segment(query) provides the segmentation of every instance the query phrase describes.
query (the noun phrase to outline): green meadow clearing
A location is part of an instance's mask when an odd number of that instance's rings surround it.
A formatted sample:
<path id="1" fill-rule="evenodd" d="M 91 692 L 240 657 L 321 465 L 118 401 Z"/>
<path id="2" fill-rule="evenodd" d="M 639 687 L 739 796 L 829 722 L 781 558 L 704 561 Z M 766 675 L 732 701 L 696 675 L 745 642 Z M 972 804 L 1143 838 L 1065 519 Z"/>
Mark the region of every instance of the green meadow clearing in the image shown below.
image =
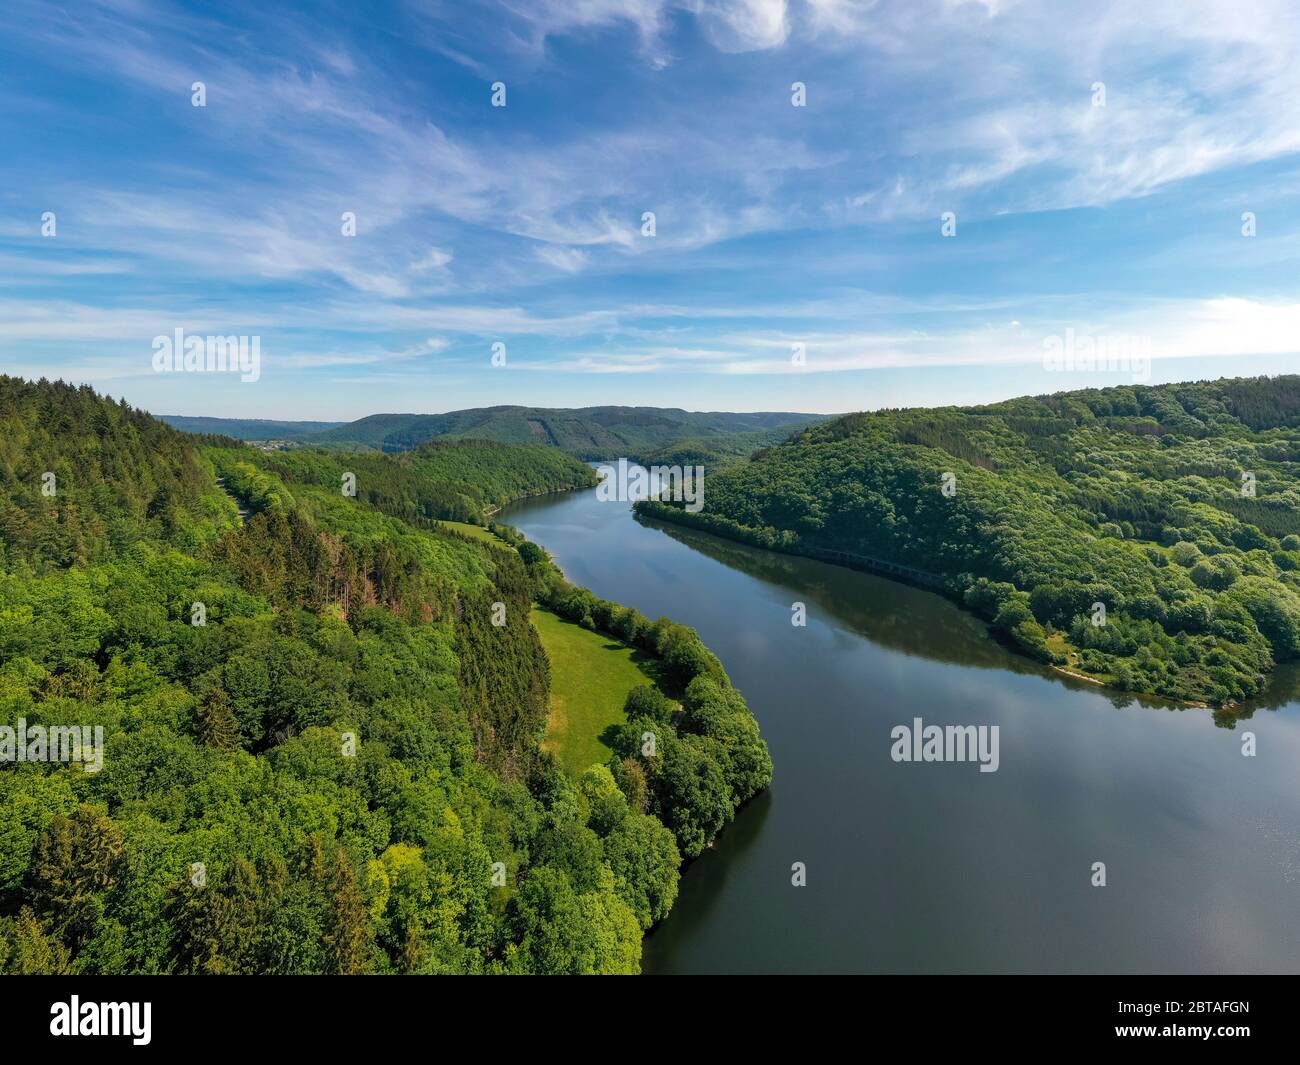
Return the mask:
<path id="1" fill-rule="evenodd" d="M 628 692 L 635 687 L 655 681 L 643 654 L 607 636 L 595 633 L 536 606 L 530 615 L 551 664 L 551 692 L 548 725 L 541 749 L 553 752 L 565 771 L 576 777 L 593 764 L 607 762 L 612 752 L 599 737 L 610 726 L 624 721 L 623 706 Z"/>
<path id="2" fill-rule="evenodd" d="M 509 546 L 492 532 L 485 527 L 464 522 L 449 520 L 440 520 L 439 524 L 452 530 L 489 543 L 500 546 Z"/>

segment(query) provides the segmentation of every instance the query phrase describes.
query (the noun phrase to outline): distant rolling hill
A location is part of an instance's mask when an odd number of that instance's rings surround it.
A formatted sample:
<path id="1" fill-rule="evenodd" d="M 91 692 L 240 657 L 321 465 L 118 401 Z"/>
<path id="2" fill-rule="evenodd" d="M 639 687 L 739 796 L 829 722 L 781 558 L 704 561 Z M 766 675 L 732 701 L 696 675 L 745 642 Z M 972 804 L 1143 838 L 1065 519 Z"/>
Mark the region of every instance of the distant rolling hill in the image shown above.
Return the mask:
<path id="1" fill-rule="evenodd" d="M 538 444 L 555 447 L 586 461 L 622 457 L 646 461 L 730 463 L 761 448 L 778 444 L 802 428 L 832 416 L 786 412 L 692 412 L 675 408 L 605 406 L 569 409 L 498 406 L 432 414 L 374 414 L 352 422 L 265 420 L 162 415 L 160 419 L 185 432 L 220 435 L 246 441 L 277 441 L 293 446 L 396 452 L 411 450 L 430 440 L 482 439 L 507 444 Z"/>
<path id="2" fill-rule="evenodd" d="M 1235 709 L 1261 693 L 1275 664 L 1300 661 L 1300 374 L 1061 392 L 980 406 L 890 410 L 852 414 L 816 425 L 710 476 L 703 510 L 689 512 L 683 502 L 640 501 L 637 510 L 747 543 L 828 559 L 940 586 L 988 621 L 1002 639 L 1040 661 L 1116 689 Z"/>
<path id="3" fill-rule="evenodd" d="M 752 438 L 755 446 L 786 437 L 804 425 L 825 419 L 823 415 L 782 412 L 733 413 L 725 412 L 694 412 L 673 408 L 607 406 L 567 409 L 502 406 L 432 414 L 378 414 L 312 435 L 302 441 L 311 445 L 398 451 L 409 450 L 433 438 L 463 438 L 486 439 L 509 444 L 542 444 L 557 447 L 587 461 L 621 456 L 640 457 L 687 439 L 702 447 L 742 434 L 762 434 Z"/>
<path id="4" fill-rule="evenodd" d="M 188 433 L 221 435 L 247 441 L 280 440 L 300 440 L 318 433 L 346 424 L 335 421 L 297 421 L 178 416 L 174 415 L 159 415 L 159 420 Z"/>

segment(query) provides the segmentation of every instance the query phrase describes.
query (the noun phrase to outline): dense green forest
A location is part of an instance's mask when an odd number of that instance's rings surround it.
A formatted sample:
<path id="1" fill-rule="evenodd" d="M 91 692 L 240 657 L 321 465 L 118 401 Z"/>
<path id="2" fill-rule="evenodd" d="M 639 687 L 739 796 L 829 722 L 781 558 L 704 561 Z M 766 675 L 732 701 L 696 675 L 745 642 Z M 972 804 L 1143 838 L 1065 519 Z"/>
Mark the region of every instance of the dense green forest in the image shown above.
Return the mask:
<path id="1" fill-rule="evenodd" d="M 224 440 L 194 438 L 87 388 L 0 379 L 0 725 L 102 727 L 103 768 L 38 760 L 0 763 L 0 973 L 635 973 L 644 931 L 673 904 L 681 856 L 696 854 L 772 771 L 749 709 L 694 632 L 663 619 L 654 623 L 569 586 L 540 549 L 501 526 L 507 545 L 439 525 L 519 495 L 590 483 L 590 470 L 552 448 L 443 443 L 402 456 L 262 452 Z M 627 737 L 610 763 L 569 777 L 541 749 L 551 668 L 528 617 L 534 597 L 562 606 L 583 623 L 619 632 L 663 660 L 682 706 L 649 687 L 629 697 Z"/>
<path id="2" fill-rule="evenodd" d="M 440 519 L 480 523 L 501 504 L 522 497 L 592 485 L 600 480 L 589 466 L 558 450 L 535 445 L 508 446 L 486 441 L 431 441 L 410 452 L 388 455 L 376 453 L 346 453 L 316 449 L 250 454 L 249 449 L 205 449 L 223 476 L 246 498 L 257 497 L 257 489 L 244 481 L 259 469 L 281 482 L 305 482 L 340 490 L 346 473 L 354 477 L 357 497 L 390 515 L 414 523 L 428 524 L 431 520 Z"/>
<path id="3" fill-rule="evenodd" d="M 744 460 L 759 450 L 774 446 L 791 437 L 800 427 L 789 425 L 781 425 L 767 429 L 722 434 L 709 437 L 689 437 L 672 441 L 655 448 L 627 453 L 626 457 L 645 466 L 685 466 L 698 465 L 714 471 Z"/>
<path id="4" fill-rule="evenodd" d="M 1117 688 L 1228 707 L 1261 690 L 1274 663 L 1300 657 L 1300 376 L 1066 392 L 976 407 L 894 410 L 856 414 L 807 428 L 793 438 L 707 479 L 700 514 L 658 501 L 639 503 L 638 510 L 763 546 L 808 554 L 839 550 L 931 572 L 1015 646 L 1044 662 L 1086 674 Z"/>
<path id="5" fill-rule="evenodd" d="M 588 462 L 621 457 L 640 458 L 659 448 L 686 440 L 732 449 L 746 443 L 745 451 L 783 439 L 800 427 L 824 416 L 787 413 L 690 412 L 671 408 L 603 407 L 564 409 L 502 406 L 424 415 L 408 414 L 379 414 L 302 438 L 304 442 L 316 446 L 371 449 L 388 452 L 410 450 L 431 439 L 483 439 L 509 444 L 537 444 L 557 448 Z M 728 439 L 756 433 L 769 434 L 753 441 Z"/>

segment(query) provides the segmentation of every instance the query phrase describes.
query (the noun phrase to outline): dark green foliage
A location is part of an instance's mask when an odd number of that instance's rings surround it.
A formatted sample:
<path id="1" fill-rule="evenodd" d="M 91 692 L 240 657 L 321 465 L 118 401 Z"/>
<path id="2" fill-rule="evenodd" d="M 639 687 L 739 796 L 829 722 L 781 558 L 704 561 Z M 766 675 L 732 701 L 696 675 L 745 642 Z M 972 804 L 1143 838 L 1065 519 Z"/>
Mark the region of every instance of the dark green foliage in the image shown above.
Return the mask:
<path id="1" fill-rule="evenodd" d="M 101 399 L 90 388 L 0 377 L 0 569 L 43 573 L 55 568 L 105 559 L 140 540 L 161 537 L 195 548 L 235 518 L 233 509 L 212 484 L 211 473 L 183 434 L 124 404 Z"/>
<path id="2" fill-rule="evenodd" d="M 890 561 L 927 573 L 989 621 L 1006 639 L 1040 660 L 1080 668 L 1116 685 L 1192 701 L 1234 704 L 1259 691 L 1275 661 L 1297 656 L 1287 623 L 1300 599 L 1300 376 L 1072 392 L 978 407 L 855 414 L 804 429 L 796 437 L 705 480 L 704 510 L 696 514 L 656 500 L 637 504 L 639 511 L 778 550 L 812 553 L 835 551 Z M 955 474 L 956 495 L 940 491 L 948 473 Z M 1105 631 L 1093 634 L 1094 618 L 1104 618 Z"/>
<path id="3" fill-rule="evenodd" d="M 738 456 L 783 439 L 802 425 L 820 420 L 825 416 L 784 413 L 692 412 L 668 408 L 596 407 L 559 410 L 501 405 L 432 415 L 377 414 L 304 439 L 311 443 L 327 447 L 368 448 L 389 452 L 410 450 L 432 439 L 476 439 L 516 445 L 541 445 L 562 450 L 588 461 L 627 457 L 646 457 L 660 448 L 677 445 L 705 449 L 710 458 Z"/>
<path id="4" fill-rule="evenodd" d="M 530 769 L 545 728 L 549 687 L 549 667 L 538 637 L 529 620 L 528 582 L 521 562 L 507 553 L 502 559 L 492 588 L 462 599 L 456 648 L 460 661 L 460 684 L 477 750 L 486 762 L 507 777 L 523 776 Z"/>
<path id="5" fill-rule="evenodd" d="M 517 545 L 517 549 L 521 558 L 526 565 L 533 564 L 544 561 L 546 557 L 545 551 L 533 543 L 525 541 Z"/>
<path id="6" fill-rule="evenodd" d="M 673 772 L 652 798 L 640 763 L 600 771 L 577 787 L 538 752 L 549 688 L 547 660 L 528 618 L 531 598 L 550 562 L 512 530 L 497 526 L 503 544 L 454 532 L 433 519 L 480 516 L 509 497 L 591 483 L 591 471 L 558 451 L 477 443 L 437 445 L 403 456 L 263 452 L 188 436 L 81 388 L 0 380 L 0 722 L 100 725 L 106 738 L 102 770 L 42 761 L 0 768 L 0 973 L 344 973 L 636 972 L 642 931 L 666 914 L 675 897 L 680 856 L 673 834 L 647 807 L 666 817 L 680 797 L 683 832 L 710 837 L 762 775 L 756 727 L 713 721 L 693 759 L 705 759 L 703 788 Z M 568 588 L 562 592 L 628 639 L 666 658 L 684 683 L 694 667 L 716 677 L 721 699 L 739 715 L 743 704 L 695 634 L 666 620 L 656 623 Z M 42 471 L 57 473 L 56 496 L 40 496 Z M 357 496 L 341 493 L 341 473 L 356 474 Z"/>
<path id="7" fill-rule="evenodd" d="M 696 437 L 674 440 L 657 448 L 631 452 L 627 457 L 646 466 L 702 466 L 708 471 L 716 471 L 733 464 L 743 461 L 760 450 L 776 445 L 789 438 L 811 422 L 822 420 L 822 416 L 801 416 L 799 420 L 749 432 L 732 432 L 719 435 Z"/>
<path id="8" fill-rule="evenodd" d="M 771 782 L 773 766 L 766 745 L 760 736 L 758 725 L 739 693 L 725 681 L 720 682 L 710 675 L 701 673 L 689 683 L 683 700 L 684 712 L 680 727 L 681 733 L 699 735 L 717 741 L 725 755 L 720 761 L 734 806 L 767 787 Z"/>
<path id="9" fill-rule="evenodd" d="M 673 832 L 683 853 L 689 857 L 698 856 L 735 812 L 727 781 L 725 753 L 717 742 L 695 735 L 678 738 L 666 731 L 658 734 L 657 753 L 651 760 L 652 810 Z"/>
<path id="10" fill-rule="evenodd" d="M 249 449 L 212 449 L 209 453 L 232 491 L 256 512 L 280 505 L 275 485 L 281 493 L 286 485 L 308 485 L 341 495 L 345 473 L 355 478 L 356 498 L 389 515 L 423 527 L 438 519 L 481 524 L 492 509 L 517 498 L 596 484 L 598 478 L 588 466 L 555 449 L 536 446 L 510 447 L 488 441 L 429 442 L 413 452 L 398 455 L 350 454 L 319 450 L 266 452 Z"/>
<path id="11" fill-rule="evenodd" d="M 647 684 L 638 687 L 629 692 L 624 707 L 625 716 L 630 720 L 637 718 L 648 718 L 659 724 L 667 725 L 672 722 L 676 709 L 674 705 L 657 687 Z"/>

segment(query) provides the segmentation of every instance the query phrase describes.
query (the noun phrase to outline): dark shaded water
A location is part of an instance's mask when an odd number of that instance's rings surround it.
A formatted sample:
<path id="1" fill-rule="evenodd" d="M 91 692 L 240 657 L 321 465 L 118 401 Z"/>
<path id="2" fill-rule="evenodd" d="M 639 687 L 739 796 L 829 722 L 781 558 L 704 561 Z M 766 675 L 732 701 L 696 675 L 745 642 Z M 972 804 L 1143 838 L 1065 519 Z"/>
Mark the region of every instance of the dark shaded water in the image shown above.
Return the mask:
<path id="1" fill-rule="evenodd" d="M 981 623 L 936 595 L 861 573 L 736 545 L 691 530 L 637 522 L 625 504 L 598 501 L 593 491 L 526 501 L 501 515 L 552 552 L 570 579 L 607 598 L 696 627 L 719 656 L 759 720 L 776 766 L 772 789 L 744 809 L 707 853 L 687 869 L 673 913 L 645 942 L 647 972 L 1295 972 L 1300 965 L 1300 670 L 1279 673 L 1274 695 L 1232 730 L 1217 726 L 1208 711 L 1147 706 L 1044 671 L 992 642 Z M 1000 769 L 981 774 L 975 764 L 892 762 L 890 729 L 916 717 L 928 724 L 1000 725 Z M 791 864 L 806 863 L 807 887 L 791 886 Z M 1106 863 L 1107 887 L 1091 887 L 1091 866 Z M 791 626 L 791 604 L 806 604 L 807 627 Z M 1258 756 L 1243 757 L 1242 737 L 1255 733 Z"/>

